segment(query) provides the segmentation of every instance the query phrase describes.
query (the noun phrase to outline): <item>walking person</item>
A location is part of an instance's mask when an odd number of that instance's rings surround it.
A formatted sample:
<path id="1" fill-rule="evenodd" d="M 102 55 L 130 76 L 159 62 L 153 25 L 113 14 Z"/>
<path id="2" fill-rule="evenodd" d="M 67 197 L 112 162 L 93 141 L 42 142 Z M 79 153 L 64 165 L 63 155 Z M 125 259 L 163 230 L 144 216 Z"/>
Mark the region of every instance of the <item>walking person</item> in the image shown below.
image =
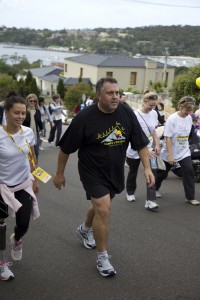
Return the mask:
<path id="1" fill-rule="evenodd" d="M 11 256 L 13 260 L 18 261 L 22 259 L 22 238 L 28 230 L 31 214 L 35 218 L 39 217 L 39 211 L 35 194 L 39 189 L 37 180 L 31 173 L 34 169 L 34 162 L 36 159 L 34 152 L 34 145 L 35 141 L 33 131 L 29 128 L 22 125 L 24 120 L 26 117 L 26 101 L 19 95 L 14 92 L 11 92 L 7 95 L 5 103 L 6 125 L 0 128 L 0 203 L 0 279 L 5 281 L 14 278 L 14 275 L 10 268 L 11 263 L 7 261 L 5 253 L 6 247 L 6 225 L 5 220 L 8 216 L 8 207 L 15 213 L 16 221 L 14 232 L 10 237 L 11 247 Z"/>
<path id="2" fill-rule="evenodd" d="M 165 142 L 161 150 L 161 156 L 164 161 L 166 166 L 166 171 L 158 170 L 157 174 L 156 183 L 156 194 L 157 198 L 161 197 L 159 190 L 161 186 L 162 182 L 167 176 L 169 171 L 174 163 L 177 162 L 180 164 L 182 172 L 183 184 L 185 196 L 185 201 L 193 205 L 199 205 L 200 203 L 199 201 L 195 200 L 195 182 L 194 177 L 190 150 L 188 141 L 192 126 L 192 119 L 190 115 L 194 108 L 195 104 L 195 99 L 189 96 L 185 96 L 179 100 L 178 106 L 179 110 L 168 117 L 168 118 L 165 124 L 164 133 Z"/>
<path id="3" fill-rule="evenodd" d="M 50 105 L 49 110 L 52 111 L 52 120 L 54 125 L 51 124 L 51 128 L 48 140 L 49 144 L 50 147 L 52 145 L 50 144 L 54 141 L 56 132 L 57 130 L 55 145 L 57 149 L 58 147 L 58 143 L 60 139 L 62 132 L 62 115 L 66 116 L 66 115 L 63 110 L 61 104 L 61 99 L 59 94 L 54 94 L 52 97 L 53 101 Z"/>
<path id="4" fill-rule="evenodd" d="M 38 100 L 39 104 L 39 108 L 41 115 L 41 119 L 43 126 L 43 130 L 44 132 L 43 137 L 46 137 L 46 125 L 47 121 L 50 122 L 51 126 L 53 127 L 54 125 L 51 114 L 50 114 L 48 109 L 45 105 L 45 101 L 44 97 L 39 97 Z M 43 139 L 41 135 L 40 137 L 39 148 L 40 151 L 44 151 L 44 148 L 42 146 Z"/>
<path id="5" fill-rule="evenodd" d="M 40 136 L 41 135 L 43 136 L 44 133 L 43 126 L 41 118 L 41 114 L 39 108 L 38 99 L 37 95 L 33 94 L 29 94 L 26 99 L 27 103 L 27 108 L 26 117 L 23 123 L 23 125 L 29 127 L 33 130 L 35 138 L 35 147 L 34 145 L 35 154 L 38 161 L 39 152 Z"/>
<path id="6" fill-rule="evenodd" d="M 153 173 L 156 178 L 157 167 L 156 158 L 160 151 L 159 140 L 155 130 L 158 123 L 157 113 L 154 109 L 157 101 L 157 94 L 149 89 L 144 89 L 144 95 L 142 108 L 137 110 L 135 113 L 138 120 L 141 126 L 149 141 L 148 145 L 149 157 Z M 131 144 L 130 143 L 126 153 L 126 160 L 129 167 L 129 170 L 126 182 L 126 197 L 128 201 L 134 201 L 136 200 L 135 196 L 135 192 L 137 187 L 137 176 L 140 163 L 140 158 L 139 153 L 131 148 Z M 150 210 L 154 210 L 158 208 L 158 204 L 156 202 L 156 198 L 155 185 L 150 187 L 147 186 L 147 197 L 145 201 L 145 208 Z"/>
<path id="7" fill-rule="evenodd" d="M 124 188 L 124 166 L 126 151 L 129 141 L 131 141 L 132 147 L 138 151 L 144 166 L 144 170 L 147 183 L 151 187 L 154 183 L 154 177 L 149 164 L 148 151 L 146 146 L 148 141 L 141 128 L 133 111 L 125 106 L 119 103 L 119 87 L 116 79 L 108 77 L 99 79 L 96 85 L 96 89 L 98 102 L 84 109 L 77 114 L 59 142 L 61 149 L 58 156 L 58 161 L 56 174 L 54 178 L 54 186 L 59 189 L 65 185 L 64 171 L 70 154 L 78 150 L 78 156 L 79 160 L 78 165 L 80 177 L 88 200 L 91 200 L 91 205 L 88 210 L 84 223 L 79 226 L 76 231 L 77 235 L 83 242 L 84 246 L 88 249 L 92 249 L 97 248 L 97 268 L 100 274 L 104 277 L 114 276 L 116 272 L 110 262 L 107 250 L 107 243 L 109 234 L 111 203 L 111 199 L 117 194 L 121 193 Z"/>

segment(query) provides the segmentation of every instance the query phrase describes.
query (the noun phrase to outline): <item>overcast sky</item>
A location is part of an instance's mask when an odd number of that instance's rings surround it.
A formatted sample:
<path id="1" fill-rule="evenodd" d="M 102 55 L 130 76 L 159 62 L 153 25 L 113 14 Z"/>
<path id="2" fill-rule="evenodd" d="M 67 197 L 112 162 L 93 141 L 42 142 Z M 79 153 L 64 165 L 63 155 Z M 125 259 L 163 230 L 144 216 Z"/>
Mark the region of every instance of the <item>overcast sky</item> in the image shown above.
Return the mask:
<path id="1" fill-rule="evenodd" d="M 200 25 L 200 0 L 148 0 L 146 1 L 124 0 L 53 0 L 0 0 L 0 26 L 3 25 L 7 27 L 15 27 L 20 28 L 25 27 L 37 29 L 42 29 L 47 28 L 52 30 L 57 29 L 81 29 L 88 28 L 92 29 L 98 27 L 111 28 L 140 27 L 154 25 Z"/>

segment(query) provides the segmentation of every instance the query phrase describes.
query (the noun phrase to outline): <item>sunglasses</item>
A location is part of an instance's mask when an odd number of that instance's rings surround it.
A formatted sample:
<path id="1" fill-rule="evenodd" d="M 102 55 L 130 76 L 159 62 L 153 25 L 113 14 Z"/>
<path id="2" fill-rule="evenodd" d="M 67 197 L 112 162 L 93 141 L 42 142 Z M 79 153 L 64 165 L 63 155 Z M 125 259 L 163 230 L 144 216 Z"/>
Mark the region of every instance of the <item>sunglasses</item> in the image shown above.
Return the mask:
<path id="1" fill-rule="evenodd" d="M 191 97 L 192 98 L 187 98 L 182 100 L 181 102 L 180 100 L 180 104 L 186 103 L 189 104 L 195 104 L 196 100 L 195 99 Z"/>
<path id="2" fill-rule="evenodd" d="M 29 100 L 29 102 L 34 103 L 38 102 L 35 100 Z"/>
<path id="3" fill-rule="evenodd" d="M 157 100 L 158 98 L 158 96 L 156 95 L 151 95 L 145 98 L 146 99 L 153 100 Z"/>

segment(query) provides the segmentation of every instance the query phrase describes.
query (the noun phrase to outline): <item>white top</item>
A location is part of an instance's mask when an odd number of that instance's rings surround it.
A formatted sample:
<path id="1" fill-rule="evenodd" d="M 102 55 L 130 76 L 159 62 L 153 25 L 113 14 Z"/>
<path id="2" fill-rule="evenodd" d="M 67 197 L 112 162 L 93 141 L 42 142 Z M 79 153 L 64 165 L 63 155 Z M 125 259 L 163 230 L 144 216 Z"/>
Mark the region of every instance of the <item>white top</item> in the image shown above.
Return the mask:
<path id="1" fill-rule="evenodd" d="M 153 142 L 153 138 L 152 136 L 157 125 L 158 124 L 157 113 L 155 110 L 151 110 L 150 112 L 146 113 L 144 113 L 139 110 L 138 109 L 135 113 L 136 116 L 144 132 L 149 140 L 149 144 L 147 146 L 149 151 L 151 151 L 153 150 L 152 146 Z M 139 158 L 138 152 L 132 149 L 130 144 L 130 142 L 127 150 L 126 155 L 128 158 L 137 159 Z"/>
<path id="2" fill-rule="evenodd" d="M 45 120 L 49 120 L 47 121 L 52 122 L 52 117 L 49 112 L 48 108 L 44 105 L 40 106 L 39 108 L 41 115 L 41 121 L 44 122 Z"/>
<path id="3" fill-rule="evenodd" d="M 176 112 L 171 115 L 170 115 L 165 124 L 164 132 L 164 136 L 167 137 L 171 137 L 172 153 L 175 161 L 178 161 L 183 159 L 186 157 L 191 155 L 191 152 L 190 152 L 188 139 L 191 131 L 192 121 L 192 119 L 190 115 L 189 115 L 185 117 L 180 117 L 177 112 Z M 163 147 L 161 151 L 161 156 L 163 160 L 168 161 L 168 154 L 166 146 L 166 144 L 164 141 Z"/>
<path id="4" fill-rule="evenodd" d="M 86 100 L 86 106 L 89 106 L 93 104 L 93 100 L 89 98 Z"/>
<path id="5" fill-rule="evenodd" d="M 26 143 L 26 139 L 30 146 L 33 146 L 35 143 L 34 135 L 31 128 L 22 126 L 23 133 L 20 131 L 12 135 L 13 138 L 16 143 L 16 145 L 12 140 L 2 126 L 0 129 L 0 183 L 3 183 L 9 186 L 17 185 L 25 181 L 29 177 L 30 171 L 30 166 L 28 158 L 24 154 L 25 152 L 28 156 L 29 149 Z M 18 145 L 23 149 L 24 153 L 22 153 L 17 146 Z"/>
<path id="6" fill-rule="evenodd" d="M 50 104 L 52 111 L 52 119 L 55 120 L 62 120 L 62 114 L 65 115 L 65 114 L 62 109 L 62 107 L 60 103 L 58 103 L 54 102 Z"/>
<path id="7" fill-rule="evenodd" d="M 199 109 L 195 111 L 195 115 L 199 117 L 200 117 L 200 109 Z"/>

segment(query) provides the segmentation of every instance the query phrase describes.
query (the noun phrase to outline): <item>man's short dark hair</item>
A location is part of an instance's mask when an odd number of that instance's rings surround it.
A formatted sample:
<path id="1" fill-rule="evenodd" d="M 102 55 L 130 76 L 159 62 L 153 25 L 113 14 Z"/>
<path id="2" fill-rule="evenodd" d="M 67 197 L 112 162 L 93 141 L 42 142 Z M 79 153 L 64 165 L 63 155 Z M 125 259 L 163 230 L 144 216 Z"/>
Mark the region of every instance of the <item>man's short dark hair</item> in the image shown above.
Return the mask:
<path id="1" fill-rule="evenodd" d="M 99 79 L 96 84 L 96 93 L 101 93 L 102 91 L 103 85 L 108 82 L 109 83 L 114 84 L 118 84 L 117 80 L 115 78 L 109 77 L 106 77 Z"/>

